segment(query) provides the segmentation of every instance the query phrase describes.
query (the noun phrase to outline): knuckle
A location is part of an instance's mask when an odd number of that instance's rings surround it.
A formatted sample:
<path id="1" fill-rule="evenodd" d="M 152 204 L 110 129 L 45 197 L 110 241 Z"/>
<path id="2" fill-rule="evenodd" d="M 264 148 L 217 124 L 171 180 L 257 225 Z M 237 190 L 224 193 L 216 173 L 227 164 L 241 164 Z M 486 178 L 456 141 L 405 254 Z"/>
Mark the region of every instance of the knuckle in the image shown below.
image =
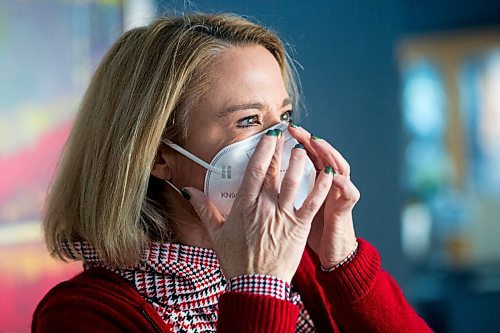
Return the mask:
<path id="1" fill-rule="evenodd" d="M 284 178 L 282 182 L 281 187 L 284 188 L 288 189 L 297 187 L 299 184 L 298 180 L 297 179 L 289 178 Z"/>
<path id="2" fill-rule="evenodd" d="M 319 202 L 315 199 L 311 199 L 305 203 L 305 210 L 309 212 L 315 212 L 318 208 L 319 210 Z"/>
<path id="3" fill-rule="evenodd" d="M 272 177 L 266 176 L 263 181 L 263 188 L 269 187 L 273 187 L 274 183 L 273 179 Z"/>
<path id="4" fill-rule="evenodd" d="M 328 191 L 330 189 L 331 183 L 332 182 L 324 181 L 320 181 L 318 184 L 319 190 L 323 192 L 324 191 Z"/>
<path id="5" fill-rule="evenodd" d="M 208 212 L 208 211 L 207 207 L 203 205 L 198 204 L 194 206 L 195 210 L 198 214 L 201 217 L 206 216 Z"/>
<path id="6" fill-rule="evenodd" d="M 254 178 L 260 177 L 262 175 L 266 173 L 265 167 L 259 164 L 253 164 L 248 166 L 248 174 Z"/>
<path id="7" fill-rule="evenodd" d="M 269 174 L 274 175 L 279 174 L 279 167 L 277 163 L 271 163 L 271 164 L 267 172 Z"/>
<path id="8" fill-rule="evenodd" d="M 359 191 L 355 190 L 346 198 L 349 203 L 354 204 L 358 202 L 360 198 L 360 194 Z"/>
<path id="9" fill-rule="evenodd" d="M 257 201 L 258 195 L 251 193 L 249 193 L 240 189 L 237 193 L 235 200 L 233 204 L 233 207 L 237 207 L 238 209 L 244 206 L 254 202 Z"/>
<path id="10" fill-rule="evenodd" d="M 354 198 L 356 203 L 357 202 L 360 200 L 361 196 L 360 192 L 358 191 L 360 190 L 356 190 L 355 193 Z"/>
<path id="11" fill-rule="evenodd" d="M 351 170 L 351 169 L 350 165 L 346 162 L 345 169 L 346 169 L 348 176 L 350 174 Z"/>
<path id="12" fill-rule="evenodd" d="M 297 148 L 292 150 L 292 154 L 290 156 L 290 160 L 293 161 L 298 161 L 304 157 L 305 155 L 306 154 L 304 149 L 299 149 Z"/>

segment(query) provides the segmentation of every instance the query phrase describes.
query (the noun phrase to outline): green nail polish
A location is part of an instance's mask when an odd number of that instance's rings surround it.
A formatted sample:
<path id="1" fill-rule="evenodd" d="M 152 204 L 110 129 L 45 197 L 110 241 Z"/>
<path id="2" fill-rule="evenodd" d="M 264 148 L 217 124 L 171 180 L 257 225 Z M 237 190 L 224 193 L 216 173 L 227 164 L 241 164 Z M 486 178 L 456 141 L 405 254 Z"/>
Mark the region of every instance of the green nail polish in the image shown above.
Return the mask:
<path id="1" fill-rule="evenodd" d="M 335 170 L 330 166 L 326 166 L 324 170 L 324 172 L 328 174 L 332 174 L 332 172 L 334 176 L 335 174 Z"/>
<path id="2" fill-rule="evenodd" d="M 276 136 L 279 137 L 281 137 L 282 133 L 282 130 L 278 129 L 274 129 L 275 133 L 276 131 Z"/>
<path id="3" fill-rule="evenodd" d="M 295 150 L 295 148 L 304 149 L 304 146 L 301 144 L 299 143 L 295 145 L 294 148 Z"/>
<path id="4" fill-rule="evenodd" d="M 277 136 L 277 132 L 276 134 L 275 130 L 268 130 L 266 133 L 266 135 L 271 136 Z"/>
<path id="5" fill-rule="evenodd" d="M 301 126 L 293 122 L 290 122 L 290 126 L 293 128 L 298 128 Z"/>
<path id="6" fill-rule="evenodd" d="M 321 140 L 321 137 L 311 134 L 311 138 L 314 140 Z"/>
<path id="7" fill-rule="evenodd" d="M 187 190 L 183 189 L 181 189 L 181 193 L 183 197 L 187 200 L 190 200 L 191 196 Z"/>

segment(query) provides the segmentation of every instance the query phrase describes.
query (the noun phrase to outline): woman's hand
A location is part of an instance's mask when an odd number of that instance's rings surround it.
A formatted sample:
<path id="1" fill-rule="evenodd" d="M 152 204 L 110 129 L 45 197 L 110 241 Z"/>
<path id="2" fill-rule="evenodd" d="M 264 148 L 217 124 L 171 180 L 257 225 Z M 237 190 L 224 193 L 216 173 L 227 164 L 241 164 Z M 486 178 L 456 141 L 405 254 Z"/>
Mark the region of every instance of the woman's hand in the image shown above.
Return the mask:
<path id="1" fill-rule="evenodd" d="M 294 126 L 289 126 L 290 133 L 306 148 L 307 152 L 317 169 L 322 169 L 329 165 L 335 169 L 335 173 L 332 186 L 326 200 L 313 221 L 308 243 L 319 256 L 322 266 L 327 269 L 333 267 L 349 255 L 356 245 L 356 238 L 353 224 L 352 211 L 360 197 L 360 193 L 350 179 L 350 166 L 338 151 L 323 139 L 313 136 L 302 127 Z"/>
<path id="2" fill-rule="evenodd" d="M 279 131 L 270 130 L 260 141 L 248 164 L 242 183 L 227 219 L 223 218 L 217 209 L 204 193 L 194 188 L 185 188 L 191 196 L 190 201 L 207 231 L 224 273 L 227 279 L 241 275 L 262 274 L 275 276 L 289 283 L 298 268 L 307 240 L 313 219 L 322 205 L 331 187 L 333 175 L 323 172 L 317 177 L 313 190 L 306 199 L 300 210 L 294 209 L 294 202 L 306 159 L 306 151 L 302 148 L 296 148 L 292 151 L 288 169 L 279 190 L 281 152 L 284 141 Z"/>

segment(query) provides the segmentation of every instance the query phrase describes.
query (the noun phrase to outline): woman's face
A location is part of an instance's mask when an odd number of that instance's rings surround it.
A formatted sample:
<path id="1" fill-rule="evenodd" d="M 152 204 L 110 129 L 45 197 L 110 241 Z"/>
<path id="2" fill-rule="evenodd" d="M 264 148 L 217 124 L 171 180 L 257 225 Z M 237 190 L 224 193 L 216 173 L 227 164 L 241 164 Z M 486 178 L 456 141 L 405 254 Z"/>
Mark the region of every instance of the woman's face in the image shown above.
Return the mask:
<path id="1" fill-rule="evenodd" d="M 208 162 L 224 147 L 230 144 L 247 138 L 283 120 L 290 121 L 292 113 L 292 104 L 285 87 L 280 67 L 273 55 L 262 46 L 234 47 L 224 50 L 208 68 L 209 89 L 196 106 L 190 110 L 189 131 L 189 136 L 184 148 L 199 157 Z M 206 172 L 204 168 L 175 152 L 171 173 L 173 183 L 180 188 L 188 186 L 195 187 L 203 191 L 204 179 Z"/>

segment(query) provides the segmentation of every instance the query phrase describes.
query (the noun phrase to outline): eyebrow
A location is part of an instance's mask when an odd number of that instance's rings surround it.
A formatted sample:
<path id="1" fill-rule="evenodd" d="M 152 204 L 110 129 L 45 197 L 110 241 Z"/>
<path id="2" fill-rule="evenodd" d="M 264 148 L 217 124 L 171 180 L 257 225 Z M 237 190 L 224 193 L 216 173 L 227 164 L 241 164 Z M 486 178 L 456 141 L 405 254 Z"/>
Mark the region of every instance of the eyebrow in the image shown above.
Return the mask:
<path id="1" fill-rule="evenodd" d="M 266 104 L 261 103 L 257 102 L 258 103 L 248 103 L 231 106 L 222 111 L 217 114 L 218 117 L 224 117 L 232 113 L 251 109 L 255 109 L 259 110 L 266 109 L 270 109 L 270 107 Z M 285 107 L 293 104 L 291 99 L 286 97 L 283 101 L 281 108 Z"/>

